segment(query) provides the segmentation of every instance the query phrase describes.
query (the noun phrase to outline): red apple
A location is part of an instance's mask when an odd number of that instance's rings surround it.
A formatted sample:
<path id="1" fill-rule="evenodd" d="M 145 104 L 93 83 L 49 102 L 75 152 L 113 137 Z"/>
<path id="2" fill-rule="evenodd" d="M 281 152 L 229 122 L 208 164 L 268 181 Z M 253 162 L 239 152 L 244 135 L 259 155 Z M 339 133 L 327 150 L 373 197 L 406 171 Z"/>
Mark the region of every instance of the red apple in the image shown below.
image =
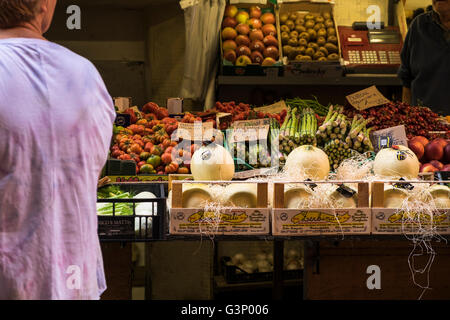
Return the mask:
<path id="1" fill-rule="evenodd" d="M 425 147 L 429 142 L 430 141 L 426 138 L 422 136 L 417 136 L 413 137 L 410 141 L 412 142 L 413 141 L 418 141 Z"/>
<path id="2" fill-rule="evenodd" d="M 263 40 L 264 45 L 267 46 L 271 46 L 278 47 L 278 41 L 274 36 L 270 35 L 267 35 Z"/>
<path id="3" fill-rule="evenodd" d="M 440 171 L 445 166 L 442 163 L 436 160 L 431 160 L 429 163 L 431 164 Z"/>
<path id="4" fill-rule="evenodd" d="M 258 40 L 254 40 L 256 41 L 252 41 L 252 43 L 250 45 L 250 49 L 253 51 L 258 51 L 262 54 L 265 48 L 265 47 L 262 41 Z"/>
<path id="5" fill-rule="evenodd" d="M 257 6 L 251 6 L 249 10 L 250 14 L 251 19 L 252 18 L 256 18 L 258 19 L 260 18 L 262 14 L 261 9 Z"/>
<path id="6" fill-rule="evenodd" d="M 447 144 L 447 146 L 445 146 L 444 151 L 444 156 L 443 161 L 446 163 L 450 163 L 450 144 Z"/>
<path id="7" fill-rule="evenodd" d="M 237 22 L 235 18 L 229 17 L 225 17 L 223 21 L 222 26 L 224 28 L 228 27 L 235 28 L 237 24 Z"/>
<path id="8" fill-rule="evenodd" d="M 277 60 L 279 56 L 279 52 L 277 47 L 273 46 L 268 46 L 270 47 L 266 47 L 263 52 L 264 57 L 269 57 L 275 60 Z"/>
<path id="9" fill-rule="evenodd" d="M 235 50 L 237 49 L 237 45 L 235 41 L 231 40 L 227 40 L 223 42 L 223 46 L 222 46 L 224 51 L 229 50 Z"/>
<path id="10" fill-rule="evenodd" d="M 423 164 L 420 168 L 420 172 L 435 172 L 439 170 L 432 165 L 433 164 L 427 163 L 425 164 Z"/>
<path id="11" fill-rule="evenodd" d="M 261 29 L 263 25 L 261 21 L 262 20 L 260 20 L 256 18 L 253 18 L 249 19 L 247 23 L 248 23 L 249 26 L 253 29 Z"/>
<path id="12" fill-rule="evenodd" d="M 234 50 L 229 49 L 224 52 L 224 59 L 225 59 L 231 62 L 235 62 L 235 61 L 237 57 L 235 50 Z"/>
<path id="13" fill-rule="evenodd" d="M 233 18 L 234 17 L 235 17 L 238 11 L 237 7 L 234 5 L 227 5 L 225 9 L 225 16 Z"/>
<path id="14" fill-rule="evenodd" d="M 425 146 L 425 155 L 428 160 L 440 160 L 443 158 L 444 154 L 444 148 L 440 142 L 438 141 L 432 141 Z"/>
<path id="15" fill-rule="evenodd" d="M 250 40 L 247 36 L 243 35 L 238 35 L 235 40 L 238 46 L 247 46 L 247 48 L 250 44 L 251 43 Z"/>
<path id="16" fill-rule="evenodd" d="M 251 53 L 250 47 L 246 46 L 241 45 L 241 47 L 240 45 L 236 51 L 238 57 L 239 56 L 245 55 L 250 57 Z"/>
<path id="17" fill-rule="evenodd" d="M 253 41 L 258 40 L 263 41 L 264 37 L 262 30 L 258 29 L 253 29 L 250 33 L 249 37 L 251 41 Z"/>
<path id="18" fill-rule="evenodd" d="M 253 51 L 250 56 L 253 63 L 261 64 L 263 62 L 264 58 L 262 54 L 260 53 L 262 52 L 257 51 Z"/>
<path id="19" fill-rule="evenodd" d="M 261 17 L 261 21 L 265 24 L 275 24 L 275 18 L 274 14 L 270 13 L 264 13 Z"/>
<path id="20" fill-rule="evenodd" d="M 416 155 L 419 160 L 423 157 L 425 150 L 424 146 L 420 141 L 416 140 L 414 141 L 412 140 L 408 142 L 408 146 Z"/>
<path id="21" fill-rule="evenodd" d="M 237 25 L 236 30 L 239 34 L 244 35 L 248 35 L 250 33 L 250 29 L 249 25 L 248 25 L 244 23 L 241 23 Z"/>
<path id="22" fill-rule="evenodd" d="M 230 27 L 227 27 L 223 29 L 222 34 L 222 39 L 225 40 L 232 40 L 236 38 L 237 34 L 237 33 L 235 29 Z"/>
<path id="23" fill-rule="evenodd" d="M 265 24 L 262 28 L 263 34 L 266 36 L 270 35 L 275 36 L 277 34 L 275 26 L 272 24 Z"/>
<path id="24" fill-rule="evenodd" d="M 444 166 L 441 171 L 450 171 L 450 164 L 448 164 Z"/>

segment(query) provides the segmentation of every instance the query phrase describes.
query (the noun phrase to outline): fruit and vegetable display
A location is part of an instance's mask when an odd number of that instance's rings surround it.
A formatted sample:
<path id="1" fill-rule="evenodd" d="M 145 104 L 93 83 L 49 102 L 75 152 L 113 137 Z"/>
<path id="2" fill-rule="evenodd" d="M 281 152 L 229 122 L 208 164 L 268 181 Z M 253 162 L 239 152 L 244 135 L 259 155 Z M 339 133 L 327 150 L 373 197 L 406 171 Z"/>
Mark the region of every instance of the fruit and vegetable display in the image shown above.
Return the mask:
<path id="1" fill-rule="evenodd" d="M 441 120 L 438 114 L 435 113 L 427 107 L 415 106 L 411 106 L 402 102 L 390 102 L 390 103 L 380 106 L 367 109 L 362 111 L 358 111 L 351 107 L 346 108 L 344 112 L 348 117 L 352 117 L 357 113 L 366 119 L 373 118 L 373 120 L 367 125 L 375 131 L 404 124 L 408 140 L 416 136 L 423 136 L 431 140 L 439 137 L 439 133 L 429 133 L 432 132 L 439 131 L 447 132 L 448 137 L 450 133 L 450 125 Z"/>
<path id="2" fill-rule="evenodd" d="M 279 113 L 266 113 L 254 111 L 249 104 L 243 103 L 236 103 L 235 101 L 225 102 L 219 102 L 219 101 L 215 103 L 215 108 L 213 108 L 219 112 L 228 113 L 232 114 L 232 122 L 237 121 L 250 120 L 268 118 L 274 118 L 281 126 L 286 116 L 287 112 L 288 111 L 284 110 Z M 220 130 L 224 130 L 228 128 L 228 124 L 224 126 L 220 126 Z"/>
<path id="3" fill-rule="evenodd" d="M 279 45 L 277 37 L 276 21 L 274 13 L 256 6 L 252 6 L 248 9 L 242 8 L 238 8 L 234 5 L 228 5 L 225 10 L 221 33 L 223 56 L 224 60 L 236 66 L 244 66 L 252 64 L 264 66 L 271 66 L 275 64 L 279 58 Z"/>
<path id="4" fill-rule="evenodd" d="M 284 12 L 280 13 L 282 52 L 283 56 L 288 58 L 291 61 L 339 61 L 339 50 L 337 34 L 333 18 L 330 12 L 326 12 L 322 14 L 315 14 L 309 13 L 305 15 L 299 12 Z"/>
<path id="5" fill-rule="evenodd" d="M 280 129 L 280 150 L 286 158 L 295 148 L 301 145 L 310 145 L 317 146 L 324 150 L 328 156 L 333 170 L 338 168 L 342 161 L 353 156 L 355 152 L 363 153 L 374 150 L 369 136 L 370 130 L 366 126 L 372 119 L 370 118 L 366 120 L 360 115 L 355 115 L 351 123 L 343 113 L 343 107 L 339 106 L 329 106 L 327 115 L 321 125 L 317 126 L 320 119 L 313 109 L 309 108 L 303 109 L 302 113 L 298 112 L 297 106 L 288 112 L 289 113 Z"/>
<path id="6" fill-rule="evenodd" d="M 178 127 L 178 120 L 168 117 L 167 110 L 158 106 L 157 104 L 151 102 L 143 106 L 142 112 L 137 112 L 133 109 L 127 109 L 125 113 L 133 112 L 136 117 L 128 127 L 114 127 L 113 143 L 111 149 L 111 157 L 121 160 L 133 160 L 137 163 L 136 174 L 164 174 L 175 173 L 186 174 L 190 172 L 189 170 L 191 154 L 199 145 L 192 144 L 190 150 L 186 150 L 178 147 L 178 142 L 171 139 L 171 135 Z M 201 118 L 196 117 L 187 112 L 181 122 L 193 123 L 195 121 L 201 121 Z"/>
<path id="7" fill-rule="evenodd" d="M 421 164 L 420 168 L 420 172 L 450 171 L 450 141 L 442 138 L 437 138 L 430 141 L 426 138 L 422 136 L 416 136 L 408 141 L 408 146 L 416 155 Z"/>

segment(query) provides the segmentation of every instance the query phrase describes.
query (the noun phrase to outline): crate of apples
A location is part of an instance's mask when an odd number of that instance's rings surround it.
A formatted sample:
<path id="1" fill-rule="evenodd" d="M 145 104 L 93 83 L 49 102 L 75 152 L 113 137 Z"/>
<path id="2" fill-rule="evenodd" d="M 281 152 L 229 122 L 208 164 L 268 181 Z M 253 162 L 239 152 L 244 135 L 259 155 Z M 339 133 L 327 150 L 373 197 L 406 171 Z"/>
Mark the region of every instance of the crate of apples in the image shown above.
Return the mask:
<path id="1" fill-rule="evenodd" d="M 252 6 L 245 8 L 239 8 L 234 5 L 227 5 L 222 23 L 221 36 L 221 46 L 224 65 L 231 65 L 243 67 L 248 65 L 273 66 L 279 60 L 280 54 L 280 49 L 279 42 L 277 38 L 276 19 L 274 13 L 270 11 L 270 7 L 264 7 Z"/>
<path id="2" fill-rule="evenodd" d="M 450 141 L 442 138 L 437 138 L 431 141 L 426 138 L 422 136 L 415 136 L 408 142 L 408 146 L 416 155 L 421 163 L 420 172 L 450 171 Z"/>

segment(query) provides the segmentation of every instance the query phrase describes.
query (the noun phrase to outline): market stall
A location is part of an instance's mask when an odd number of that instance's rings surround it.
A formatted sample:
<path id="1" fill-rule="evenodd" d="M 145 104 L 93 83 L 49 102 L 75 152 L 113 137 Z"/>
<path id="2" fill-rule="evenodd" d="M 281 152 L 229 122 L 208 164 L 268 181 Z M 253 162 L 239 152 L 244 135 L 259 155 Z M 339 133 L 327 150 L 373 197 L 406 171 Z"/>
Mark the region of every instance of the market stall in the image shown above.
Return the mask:
<path id="1" fill-rule="evenodd" d="M 114 298 L 130 298 L 131 286 L 146 287 L 145 298 L 210 299 L 264 292 L 276 299 L 291 297 L 307 299 L 417 299 L 430 284 L 435 290 L 424 298 L 448 298 L 449 278 L 443 267 L 448 261 L 448 248 L 443 243 L 450 233 L 450 177 L 450 127 L 448 114 L 437 114 L 425 106 L 414 106 L 401 102 L 401 83 L 396 74 L 400 62 L 399 55 L 406 34 L 403 1 L 378 1 L 386 27 L 377 34 L 360 25 L 361 16 L 351 17 L 349 5 L 312 2 L 264 1 L 260 6 L 242 1 L 225 7 L 221 25 L 217 24 L 218 71 L 216 101 L 212 108 L 188 104 L 187 99 L 158 95 L 158 101 L 144 103 L 141 98 L 128 97 L 130 91 L 114 92 L 117 116 L 108 161 L 104 169 L 98 191 L 99 236 L 104 245 L 105 265 L 117 263 L 110 271 L 113 291 L 116 278 L 123 288 Z M 432 279 L 430 283 L 408 279 L 421 268 L 407 265 L 411 262 L 411 245 L 428 253 L 422 256 Z M 381 291 L 369 290 L 366 284 L 370 265 L 380 266 L 389 282 Z"/>

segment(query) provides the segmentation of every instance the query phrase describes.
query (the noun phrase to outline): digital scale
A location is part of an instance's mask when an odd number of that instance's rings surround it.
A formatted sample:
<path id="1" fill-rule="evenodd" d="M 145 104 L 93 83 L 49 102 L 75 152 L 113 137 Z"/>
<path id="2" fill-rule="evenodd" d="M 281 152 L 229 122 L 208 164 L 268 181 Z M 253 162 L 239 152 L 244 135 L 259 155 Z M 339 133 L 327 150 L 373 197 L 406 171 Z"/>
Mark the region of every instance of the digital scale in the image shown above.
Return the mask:
<path id="1" fill-rule="evenodd" d="M 402 37 L 398 27 L 389 27 L 383 28 L 383 23 L 381 29 L 371 30 L 364 30 L 365 23 L 354 23 L 353 27 L 338 26 L 338 32 L 340 39 L 343 60 L 348 73 L 384 73 L 382 74 L 396 73 L 401 63 L 400 55 L 403 43 Z"/>

